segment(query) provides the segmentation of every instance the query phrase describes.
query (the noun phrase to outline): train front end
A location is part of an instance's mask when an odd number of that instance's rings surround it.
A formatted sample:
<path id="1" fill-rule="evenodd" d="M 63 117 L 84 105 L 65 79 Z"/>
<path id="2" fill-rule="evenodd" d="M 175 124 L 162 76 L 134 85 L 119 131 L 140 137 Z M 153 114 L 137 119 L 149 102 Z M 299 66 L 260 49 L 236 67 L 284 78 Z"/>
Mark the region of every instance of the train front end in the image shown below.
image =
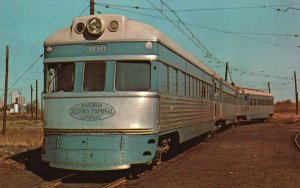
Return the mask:
<path id="1" fill-rule="evenodd" d="M 43 98 L 44 102 L 44 143 L 42 157 L 43 161 L 49 162 L 50 166 L 58 168 L 77 170 L 95 171 L 129 169 L 131 165 L 151 162 L 155 155 L 158 141 L 158 120 L 158 97 L 156 85 L 156 66 L 153 62 L 157 50 L 149 38 L 143 41 L 138 39 L 142 35 L 141 26 L 123 16 L 113 15 L 95 15 L 75 18 L 71 26 L 65 28 L 49 37 L 44 44 L 45 53 L 44 66 L 45 77 Z"/>

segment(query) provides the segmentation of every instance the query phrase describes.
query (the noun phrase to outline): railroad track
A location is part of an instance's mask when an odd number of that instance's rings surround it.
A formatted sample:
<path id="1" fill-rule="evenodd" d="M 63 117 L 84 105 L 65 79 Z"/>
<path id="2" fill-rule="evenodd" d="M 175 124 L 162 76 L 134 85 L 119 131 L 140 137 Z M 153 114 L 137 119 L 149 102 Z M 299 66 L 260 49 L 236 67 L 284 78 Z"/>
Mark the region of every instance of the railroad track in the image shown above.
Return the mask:
<path id="1" fill-rule="evenodd" d="M 300 131 L 295 137 L 295 142 L 297 146 L 299 149 L 300 151 Z"/>
<path id="2" fill-rule="evenodd" d="M 62 180 L 80 174 L 78 173 L 73 173 L 66 176 L 53 180 L 49 182 L 44 183 L 38 186 L 40 188 L 53 188 L 58 186 L 62 184 L 63 184 Z M 127 182 L 127 179 L 124 177 L 122 177 L 110 183 L 100 183 L 96 186 L 98 187 L 105 188 L 114 188 L 123 184 Z"/>
<path id="3" fill-rule="evenodd" d="M 102 187 L 103 188 L 114 188 L 118 186 L 127 182 L 127 179 L 124 177 L 121 178 L 113 182 Z"/>
<path id="4" fill-rule="evenodd" d="M 78 174 L 79 173 L 74 173 L 70 174 L 66 176 L 59 178 L 49 182 L 44 183 L 38 186 L 40 188 L 52 188 L 57 186 L 61 184 L 62 183 L 61 180 L 65 179 Z"/>

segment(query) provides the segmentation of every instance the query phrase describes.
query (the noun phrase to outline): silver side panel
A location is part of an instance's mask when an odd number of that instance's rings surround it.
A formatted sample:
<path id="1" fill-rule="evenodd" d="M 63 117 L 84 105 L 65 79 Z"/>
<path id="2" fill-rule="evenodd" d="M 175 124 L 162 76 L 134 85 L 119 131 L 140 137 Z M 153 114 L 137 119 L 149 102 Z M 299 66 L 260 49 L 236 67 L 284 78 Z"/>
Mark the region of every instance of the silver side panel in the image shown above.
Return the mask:
<path id="1" fill-rule="evenodd" d="M 119 132 L 129 132 L 136 133 L 140 131 L 147 133 L 157 131 L 157 118 L 158 100 L 157 95 L 144 92 L 139 93 L 137 92 L 132 94 L 124 92 L 123 95 L 119 94 L 95 92 L 92 96 L 90 92 L 84 96 L 84 93 L 78 94 L 70 93 L 58 94 L 60 93 L 52 94 L 48 94 L 44 96 L 44 105 L 45 109 L 44 114 L 44 128 L 47 130 L 59 130 L 64 131 L 81 130 L 81 131 L 110 133 Z"/>
<path id="2" fill-rule="evenodd" d="M 161 95 L 159 103 L 159 132 L 175 129 L 181 128 L 193 125 L 200 125 L 206 122 L 212 121 L 214 120 L 213 113 L 213 109 L 214 110 L 212 101 L 202 101 L 195 98 L 195 99 L 180 97 Z"/>

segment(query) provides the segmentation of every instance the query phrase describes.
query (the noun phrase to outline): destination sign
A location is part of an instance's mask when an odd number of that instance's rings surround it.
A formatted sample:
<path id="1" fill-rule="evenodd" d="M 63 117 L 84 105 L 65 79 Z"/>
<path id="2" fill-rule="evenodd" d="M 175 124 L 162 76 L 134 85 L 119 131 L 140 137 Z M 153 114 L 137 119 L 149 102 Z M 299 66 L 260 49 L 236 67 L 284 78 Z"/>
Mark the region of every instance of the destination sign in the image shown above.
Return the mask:
<path id="1" fill-rule="evenodd" d="M 112 117 L 116 112 L 114 108 L 115 107 L 110 106 L 110 105 L 98 102 L 84 102 L 86 103 L 82 103 L 72 106 L 69 110 L 69 115 L 76 119 L 88 121 L 94 121 L 106 119 Z"/>

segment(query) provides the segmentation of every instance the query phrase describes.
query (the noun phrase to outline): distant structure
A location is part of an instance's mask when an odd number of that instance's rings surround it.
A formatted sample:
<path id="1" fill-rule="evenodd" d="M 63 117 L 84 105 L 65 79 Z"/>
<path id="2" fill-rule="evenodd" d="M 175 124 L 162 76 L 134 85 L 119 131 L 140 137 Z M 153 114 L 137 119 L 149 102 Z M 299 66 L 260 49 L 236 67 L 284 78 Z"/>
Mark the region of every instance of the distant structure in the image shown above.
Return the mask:
<path id="1" fill-rule="evenodd" d="M 25 97 L 23 96 L 19 96 L 18 99 L 18 104 L 23 105 L 25 104 Z"/>
<path id="2" fill-rule="evenodd" d="M 25 97 L 21 95 L 21 91 L 11 91 L 9 95 L 10 95 L 10 104 L 15 104 L 17 103 L 21 105 L 25 104 Z"/>
<path id="3" fill-rule="evenodd" d="M 3 100 L 0 99 L 0 108 L 3 108 L 4 104 Z"/>

